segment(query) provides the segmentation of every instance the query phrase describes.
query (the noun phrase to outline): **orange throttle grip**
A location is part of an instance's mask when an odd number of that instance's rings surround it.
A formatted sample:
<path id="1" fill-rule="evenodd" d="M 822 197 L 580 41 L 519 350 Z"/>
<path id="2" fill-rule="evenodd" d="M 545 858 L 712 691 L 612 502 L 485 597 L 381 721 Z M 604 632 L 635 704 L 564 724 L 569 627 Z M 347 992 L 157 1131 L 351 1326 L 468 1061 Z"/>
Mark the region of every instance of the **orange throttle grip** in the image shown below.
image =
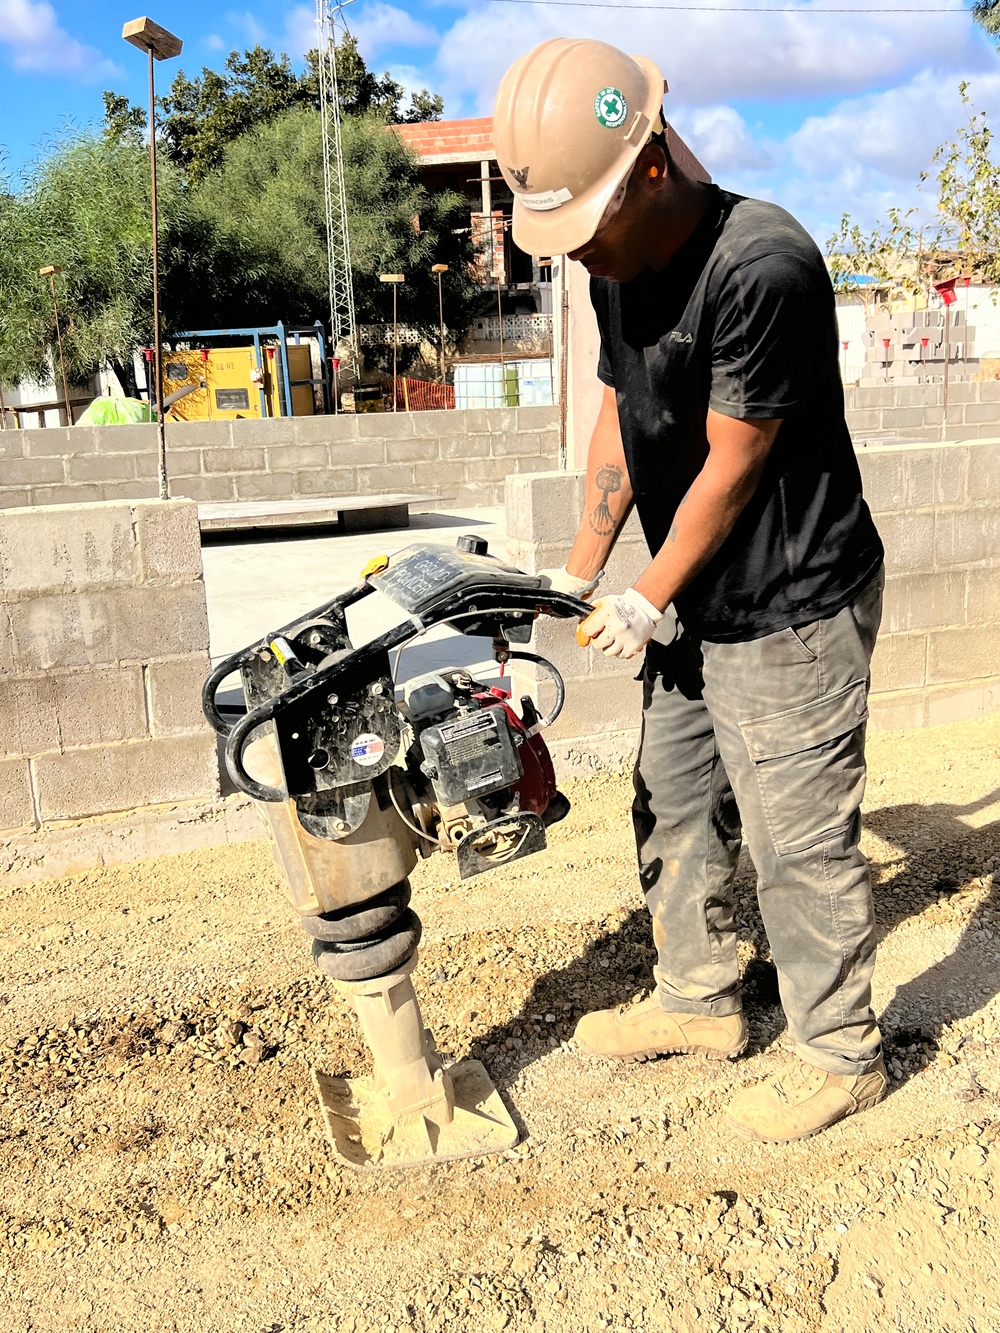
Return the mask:
<path id="1" fill-rule="evenodd" d="M 583 627 L 586 622 L 582 622 L 576 629 L 576 639 L 579 646 L 584 647 L 588 647 L 591 641 L 591 636 L 587 633 Z"/>

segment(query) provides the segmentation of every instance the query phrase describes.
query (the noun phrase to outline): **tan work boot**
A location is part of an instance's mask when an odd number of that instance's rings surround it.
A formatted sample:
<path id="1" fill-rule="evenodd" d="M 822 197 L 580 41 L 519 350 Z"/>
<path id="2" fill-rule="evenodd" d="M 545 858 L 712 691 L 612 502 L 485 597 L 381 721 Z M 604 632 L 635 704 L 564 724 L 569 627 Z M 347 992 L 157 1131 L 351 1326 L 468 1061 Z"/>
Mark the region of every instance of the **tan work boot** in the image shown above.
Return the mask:
<path id="1" fill-rule="evenodd" d="M 700 1054 L 714 1060 L 731 1059 L 742 1053 L 748 1042 L 748 1030 L 743 1014 L 716 1017 L 693 1013 L 667 1013 L 653 994 L 638 1004 L 588 1014 L 580 1019 L 573 1036 L 586 1053 L 624 1061 L 641 1061 L 669 1054 Z"/>
<path id="2" fill-rule="evenodd" d="M 786 1142 L 811 1136 L 852 1114 L 869 1109 L 882 1099 L 889 1083 L 881 1057 L 877 1066 L 867 1073 L 858 1076 L 832 1074 L 797 1059 L 784 1069 L 739 1093 L 727 1109 L 726 1118 L 730 1127 L 743 1137 L 768 1142 Z"/>

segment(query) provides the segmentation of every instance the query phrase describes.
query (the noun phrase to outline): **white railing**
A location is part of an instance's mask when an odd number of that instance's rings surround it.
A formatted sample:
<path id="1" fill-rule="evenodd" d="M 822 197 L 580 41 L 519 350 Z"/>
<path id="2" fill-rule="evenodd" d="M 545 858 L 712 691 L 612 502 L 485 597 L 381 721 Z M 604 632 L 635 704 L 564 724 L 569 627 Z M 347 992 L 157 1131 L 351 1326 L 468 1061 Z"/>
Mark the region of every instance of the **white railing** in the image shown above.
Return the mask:
<path id="1" fill-rule="evenodd" d="M 503 317 L 502 339 L 514 342 L 550 339 L 552 332 L 552 314 L 523 314 Z M 476 319 L 470 335 L 473 340 L 482 341 L 499 342 L 501 337 L 501 322 L 498 316 Z"/>
<path id="2" fill-rule="evenodd" d="M 359 344 L 363 346 L 382 345 L 391 346 L 393 342 L 393 324 L 359 325 L 357 331 Z M 404 325 L 398 325 L 396 331 L 396 341 L 398 345 L 421 345 L 425 339 L 424 335 L 418 330 Z"/>

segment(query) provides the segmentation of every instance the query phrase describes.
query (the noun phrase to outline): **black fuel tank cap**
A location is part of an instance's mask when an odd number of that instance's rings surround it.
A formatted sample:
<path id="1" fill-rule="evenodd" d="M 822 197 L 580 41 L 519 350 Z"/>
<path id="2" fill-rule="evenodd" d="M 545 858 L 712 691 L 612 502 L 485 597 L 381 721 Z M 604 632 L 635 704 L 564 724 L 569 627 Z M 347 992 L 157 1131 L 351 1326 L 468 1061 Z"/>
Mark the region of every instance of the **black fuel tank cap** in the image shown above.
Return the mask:
<path id="1" fill-rule="evenodd" d="M 463 534 L 457 538 L 456 547 L 463 552 L 482 556 L 488 554 L 488 542 L 485 538 L 472 534 Z"/>

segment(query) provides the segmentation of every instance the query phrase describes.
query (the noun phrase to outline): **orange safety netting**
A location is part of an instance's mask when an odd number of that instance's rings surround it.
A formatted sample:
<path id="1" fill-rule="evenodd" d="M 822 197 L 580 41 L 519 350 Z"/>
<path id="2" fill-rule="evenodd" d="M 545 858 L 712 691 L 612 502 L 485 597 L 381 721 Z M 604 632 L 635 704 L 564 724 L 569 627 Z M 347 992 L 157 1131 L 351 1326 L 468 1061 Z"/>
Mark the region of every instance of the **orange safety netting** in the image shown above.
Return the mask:
<path id="1" fill-rule="evenodd" d="M 397 377 L 394 383 L 391 379 L 386 383 L 383 396 L 383 408 L 388 411 L 418 411 L 455 409 L 455 390 L 453 385 L 433 383 L 406 377 Z M 395 382 L 395 395 L 392 389 Z"/>

